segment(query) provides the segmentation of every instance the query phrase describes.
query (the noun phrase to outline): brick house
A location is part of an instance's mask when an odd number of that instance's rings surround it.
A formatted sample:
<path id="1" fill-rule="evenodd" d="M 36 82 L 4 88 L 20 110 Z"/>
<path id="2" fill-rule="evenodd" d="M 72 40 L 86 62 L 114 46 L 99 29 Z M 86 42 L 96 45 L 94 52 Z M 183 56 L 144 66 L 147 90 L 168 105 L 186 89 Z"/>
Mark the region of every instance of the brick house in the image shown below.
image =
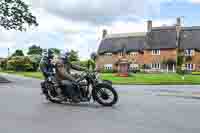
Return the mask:
<path id="1" fill-rule="evenodd" d="M 98 49 L 98 54 L 96 62 L 96 67 L 100 70 L 105 69 L 119 71 L 123 71 L 127 66 L 129 70 L 138 69 L 143 69 L 147 71 L 172 72 L 176 72 L 177 52 L 177 47 L 180 46 L 180 48 L 183 52 L 186 59 L 186 63 L 185 66 L 187 70 L 192 71 L 200 71 L 200 45 L 198 44 L 200 41 L 200 27 L 182 27 L 180 18 L 177 18 L 177 24 L 173 26 L 152 27 L 152 21 L 148 21 L 147 28 L 147 32 L 145 33 L 137 32 L 139 33 L 117 34 L 112 34 L 108 35 L 105 29 L 103 32 L 103 37 Z"/>

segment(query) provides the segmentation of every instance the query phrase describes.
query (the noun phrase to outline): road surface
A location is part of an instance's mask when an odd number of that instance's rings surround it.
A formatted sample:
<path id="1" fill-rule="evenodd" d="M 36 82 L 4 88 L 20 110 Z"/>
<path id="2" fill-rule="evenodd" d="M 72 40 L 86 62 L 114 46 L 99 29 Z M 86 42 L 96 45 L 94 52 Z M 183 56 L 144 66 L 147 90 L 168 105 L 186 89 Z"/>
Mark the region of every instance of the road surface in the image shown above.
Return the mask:
<path id="1" fill-rule="evenodd" d="M 69 105 L 70 104 L 60 105 L 47 102 L 40 94 L 40 85 L 39 87 L 40 80 L 25 78 L 21 78 L 13 76 L 6 76 L 10 80 L 14 82 L 10 83 L 0 84 L 0 132 L 3 133 L 65 133 L 100 133 L 104 132 L 113 133 L 187 133 L 199 133 L 200 129 L 200 100 L 190 98 L 166 96 L 159 96 L 158 94 L 163 91 L 182 92 L 188 92 L 190 91 L 199 92 L 200 86 L 115 86 L 119 93 L 120 97 L 120 101 L 115 107 L 109 108 L 102 107 L 97 104 L 91 104 Z"/>

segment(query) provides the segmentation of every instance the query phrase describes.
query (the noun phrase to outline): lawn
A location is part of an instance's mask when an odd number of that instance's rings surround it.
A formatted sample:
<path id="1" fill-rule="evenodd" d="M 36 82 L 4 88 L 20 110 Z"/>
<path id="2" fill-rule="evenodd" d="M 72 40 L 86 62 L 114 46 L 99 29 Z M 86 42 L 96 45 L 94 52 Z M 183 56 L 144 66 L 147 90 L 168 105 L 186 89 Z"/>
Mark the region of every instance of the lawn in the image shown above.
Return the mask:
<path id="1" fill-rule="evenodd" d="M 114 83 L 113 84 L 133 84 L 140 85 L 144 84 L 155 85 L 173 85 L 180 84 L 178 85 L 187 84 L 200 84 L 200 76 L 196 75 L 185 75 L 185 79 L 183 80 L 181 75 L 175 74 L 176 73 L 172 73 L 166 74 L 168 73 L 156 74 L 144 74 L 140 73 L 136 74 L 132 74 L 128 77 L 118 77 L 114 74 L 108 73 L 110 74 L 105 73 L 107 74 L 101 74 L 102 79 L 109 80 L 110 80 Z M 40 72 L 22 72 L 6 71 L 5 73 L 13 74 L 21 76 L 30 77 L 34 78 L 43 79 L 42 73 Z"/>
<path id="2" fill-rule="evenodd" d="M 138 85 L 142 84 L 159 85 L 164 85 L 187 84 L 200 84 L 200 76 L 196 75 L 185 75 L 185 79 L 183 80 L 181 75 L 179 75 L 174 73 L 164 74 L 166 73 L 158 74 L 143 74 L 140 73 L 136 74 L 131 74 L 131 76 L 127 77 L 118 77 L 114 75 L 116 74 L 102 74 L 102 79 L 109 80 L 110 80 L 114 83 L 112 84 L 138 84 Z"/>

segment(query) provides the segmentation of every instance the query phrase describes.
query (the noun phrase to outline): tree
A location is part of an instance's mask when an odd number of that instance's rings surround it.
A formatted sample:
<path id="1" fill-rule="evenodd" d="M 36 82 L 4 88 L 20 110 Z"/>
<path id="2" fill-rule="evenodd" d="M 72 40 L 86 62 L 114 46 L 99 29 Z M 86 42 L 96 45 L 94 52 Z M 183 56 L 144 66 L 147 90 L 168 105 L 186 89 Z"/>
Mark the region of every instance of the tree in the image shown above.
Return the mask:
<path id="1" fill-rule="evenodd" d="M 69 60 L 70 62 L 75 61 L 79 61 L 78 52 L 73 50 L 70 51 Z"/>
<path id="2" fill-rule="evenodd" d="M 35 25 L 33 26 L 38 26 L 38 24 L 36 20 L 36 17 L 32 15 L 29 8 L 27 4 L 21 0 L 1 0 L 0 3 L 0 26 L 1 26 L 8 30 L 13 29 L 17 30 L 22 31 L 26 30 L 26 25 L 30 26 Z"/>
<path id="3" fill-rule="evenodd" d="M 2 70 L 6 70 L 7 68 L 7 59 L 5 59 L 1 61 L 0 66 Z"/>
<path id="4" fill-rule="evenodd" d="M 33 67 L 31 62 L 29 58 L 25 56 L 16 56 L 12 57 L 12 58 L 8 60 L 7 64 L 7 68 L 8 70 L 21 71 L 29 71 L 33 70 Z"/>
<path id="5" fill-rule="evenodd" d="M 27 54 L 30 55 L 42 55 L 42 53 L 43 49 L 39 46 L 35 45 L 31 45 L 33 46 L 30 46 Z"/>
<path id="6" fill-rule="evenodd" d="M 40 62 L 42 57 L 41 55 L 28 55 L 28 57 L 30 60 L 33 67 L 33 71 L 37 71 L 39 67 Z"/>
<path id="7" fill-rule="evenodd" d="M 14 56 L 24 56 L 24 54 L 22 50 L 18 49 L 11 55 Z"/>
<path id="8" fill-rule="evenodd" d="M 55 53 L 53 54 L 59 55 L 61 51 L 60 49 L 56 48 L 49 48 Z"/>

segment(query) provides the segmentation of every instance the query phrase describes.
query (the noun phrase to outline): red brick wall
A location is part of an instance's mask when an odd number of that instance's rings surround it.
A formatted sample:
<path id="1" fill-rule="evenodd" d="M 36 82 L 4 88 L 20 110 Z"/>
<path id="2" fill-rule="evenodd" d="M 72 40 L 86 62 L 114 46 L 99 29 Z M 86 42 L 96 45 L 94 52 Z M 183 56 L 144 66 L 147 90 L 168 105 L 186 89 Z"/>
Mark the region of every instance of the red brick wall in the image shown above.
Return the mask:
<path id="1" fill-rule="evenodd" d="M 186 63 L 191 64 L 195 64 L 195 69 L 196 71 L 200 71 L 200 52 L 199 51 L 195 51 L 195 53 L 193 57 L 192 55 L 192 60 L 191 61 L 187 61 Z"/>
<path id="2" fill-rule="evenodd" d="M 112 56 L 100 55 L 97 57 L 96 63 L 96 67 L 99 69 L 103 69 L 105 64 L 113 64 L 113 69 L 116 70 L 117 70 L 117 66 L 115 65 L 118 60 L 122 58 L 123 57 L 119 55 L 121 54 L 119 53 L 115 54 L 112 54 Z M 126 54 L 125 57 L 126 58 L 131 62 L 138 64 L 143 64 L 143 54 L 141 53 L 136 54 L 138 55 L 133 56 Z"/>
<path id="3" fill-rule="evenodd" d="M 144 64 L 160 63 L 162 63 L 163 60 L 172 59 L 176 61 L 176 55 L 177 57 L 176 53 L 176 49 L 161 49 L 160 51 L 160 55 L 152 55 L 152 50 L 144 50 L 143 61 L 144 59 Z"/>

